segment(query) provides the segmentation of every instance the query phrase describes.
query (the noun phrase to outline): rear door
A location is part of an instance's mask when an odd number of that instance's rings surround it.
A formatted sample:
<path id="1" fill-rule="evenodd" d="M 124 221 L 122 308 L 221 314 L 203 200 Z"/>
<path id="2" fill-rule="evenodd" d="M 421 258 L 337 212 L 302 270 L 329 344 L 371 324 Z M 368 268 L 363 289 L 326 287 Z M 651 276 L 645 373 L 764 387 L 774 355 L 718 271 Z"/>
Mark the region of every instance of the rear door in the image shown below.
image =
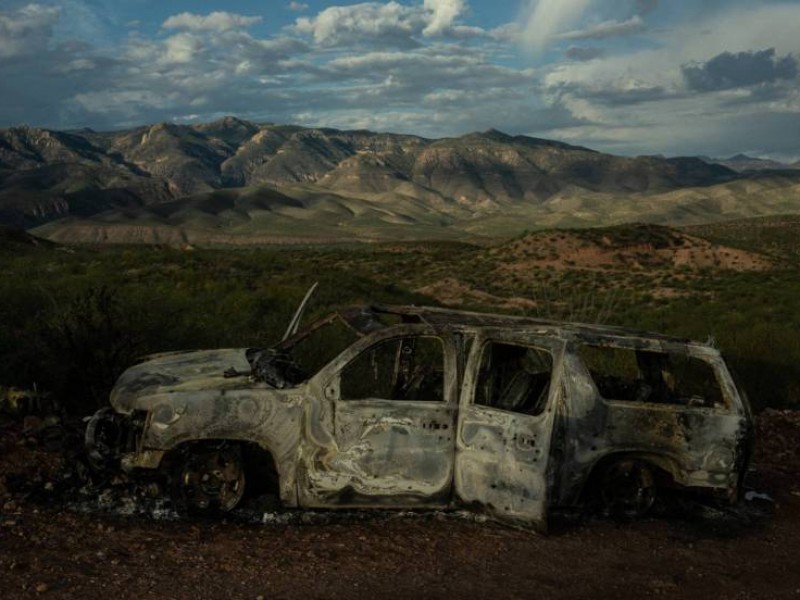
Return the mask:
<path id="1" fill-rule="evenodd" d="M 542 337 L 529 336 L 513 339 L 500 335 L 486 336 L 475 344 L 468 364 L 461 396 L 456 441 L 455 491 L 461 502 L 481 504 L 498 519 L 546 531 L 546 516 L 550 483 L 550 445 L 557 411 L 556 407 L 562 396 L 559 374 L 563 363 L 564 344 L 560 341 Z"/>

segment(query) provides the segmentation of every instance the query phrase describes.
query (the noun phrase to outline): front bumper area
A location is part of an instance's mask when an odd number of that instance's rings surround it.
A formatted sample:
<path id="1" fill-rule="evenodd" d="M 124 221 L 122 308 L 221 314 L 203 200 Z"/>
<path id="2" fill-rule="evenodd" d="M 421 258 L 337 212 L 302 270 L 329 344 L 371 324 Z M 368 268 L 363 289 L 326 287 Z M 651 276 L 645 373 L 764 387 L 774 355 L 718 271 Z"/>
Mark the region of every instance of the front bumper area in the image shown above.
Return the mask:
<path id="1" fill-rule="evenodd" d="M 162 450 L 143 450 L 141 451 L 123 454 L 120 459 L 120 466 L 122 470 L 128 473 L 141 469 L 154 470 L 159 468 L 166 452 Z"/>
<path id="2" fill-rule="evenodd" d="M 84 436 L 84 443 L 88 460 L 93 467 L 100 470 L 121 466 L 121 460 L 124 456 L 141 454 L 141 441 L 147 418 L 147 413 L 143 411 L 135 411 L 130 414 L 119 413 L 108 406 L 96 412 L 88 421 Z"/>

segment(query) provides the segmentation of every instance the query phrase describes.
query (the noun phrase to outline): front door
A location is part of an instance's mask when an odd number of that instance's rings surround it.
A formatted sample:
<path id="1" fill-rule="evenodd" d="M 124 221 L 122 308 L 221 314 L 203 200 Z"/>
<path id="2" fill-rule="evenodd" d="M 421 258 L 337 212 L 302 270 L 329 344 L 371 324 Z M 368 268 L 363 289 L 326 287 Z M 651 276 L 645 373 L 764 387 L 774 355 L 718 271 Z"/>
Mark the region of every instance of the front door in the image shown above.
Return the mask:
<path id="1" fill-rule="evenodd" d="M 489 336 L 475 345 L 467 367 L 458 417 L 455 492 L 462 502 L 479 504 L 500 519 L 545 530 L 550 478 L 548 469 L 551 438 L 561 386 L 558 377 L 563 354 L 563 343 L 557 340 L 528 338 L 524 341 L 505 341 Z"/>
<path id="2" fill-rule="evenodd" d="M 450 500 L 453 474 L 456 402 L 455 351 L 450 338 L 431 334 L 407 334 L 387 337 L 368 346 L 347 362 L 327 388 L 333 396 L 333 423 L 335 450 L 327 456 L 327 488 L 337 490 L 328 496 L 329 503 L 341 506 L 446 506 Z"/>

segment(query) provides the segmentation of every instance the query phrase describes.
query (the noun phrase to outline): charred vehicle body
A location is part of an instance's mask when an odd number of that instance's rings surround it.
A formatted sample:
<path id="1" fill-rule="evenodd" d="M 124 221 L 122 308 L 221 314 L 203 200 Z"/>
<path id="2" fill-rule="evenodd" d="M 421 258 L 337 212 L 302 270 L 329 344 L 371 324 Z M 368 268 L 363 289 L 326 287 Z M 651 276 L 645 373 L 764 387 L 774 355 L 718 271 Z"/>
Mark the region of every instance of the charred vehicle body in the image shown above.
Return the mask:
<path id="1" fill-rule="evenodd" d="M 664 486 L 703 490 L 733 501 L 738 495 L 750 455 L 752 432 L 750 409 L 716 348 L 697 342 L 615 328 L 413 306 L 369 307 L 341 310 L 297 332 L 300 310 L 283 341 L 273 348 L 177 352 L 153 356 L 125 371 L 111 393 L 111 407 L 94 415 L 86 430 L 87 450 L 96 462 L 118 461 L 126 471 L 167 473 L 177 503 L 196 511 L 233 509 L 246 491 L 274 490 L 284 507 L 479 508 L 499 519 L 544 530 L 549 507 L 573 507 L 592 501 L 611 512 L 634 517 L 645 513 Z"/>

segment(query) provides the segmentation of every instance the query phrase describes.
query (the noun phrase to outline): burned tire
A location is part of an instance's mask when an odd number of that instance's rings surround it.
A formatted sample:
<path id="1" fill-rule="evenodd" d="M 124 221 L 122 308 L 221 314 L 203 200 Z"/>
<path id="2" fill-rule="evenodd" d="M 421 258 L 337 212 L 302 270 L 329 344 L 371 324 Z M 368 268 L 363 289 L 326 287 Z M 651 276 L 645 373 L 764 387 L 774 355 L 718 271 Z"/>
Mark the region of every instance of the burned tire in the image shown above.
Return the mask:
<path id="1" fill-rule="evenodd" d="M 184 450 L 178 458 L 173 468 L 172 479 L 172 497 L 178 511 L 190 515 L 210 515 L 232 511 L 238 504 L 244 495 L 245 487 L 245 471 L 240 448 L 234 445 L 221 444 L 214 446 L 197 446 Z"/>
<path id="2" fill-rule="evenodd" d="M 611 463 L 602 470 L 596 482 L 596 499 L 599 510 L 604 515 L 619 519 L 635 519 L 643 517 L 651 508 L 655 502 L 657 488 L 654 474 L 652 468 L 642 461 L 633 459 L 623 459 Z"/>

